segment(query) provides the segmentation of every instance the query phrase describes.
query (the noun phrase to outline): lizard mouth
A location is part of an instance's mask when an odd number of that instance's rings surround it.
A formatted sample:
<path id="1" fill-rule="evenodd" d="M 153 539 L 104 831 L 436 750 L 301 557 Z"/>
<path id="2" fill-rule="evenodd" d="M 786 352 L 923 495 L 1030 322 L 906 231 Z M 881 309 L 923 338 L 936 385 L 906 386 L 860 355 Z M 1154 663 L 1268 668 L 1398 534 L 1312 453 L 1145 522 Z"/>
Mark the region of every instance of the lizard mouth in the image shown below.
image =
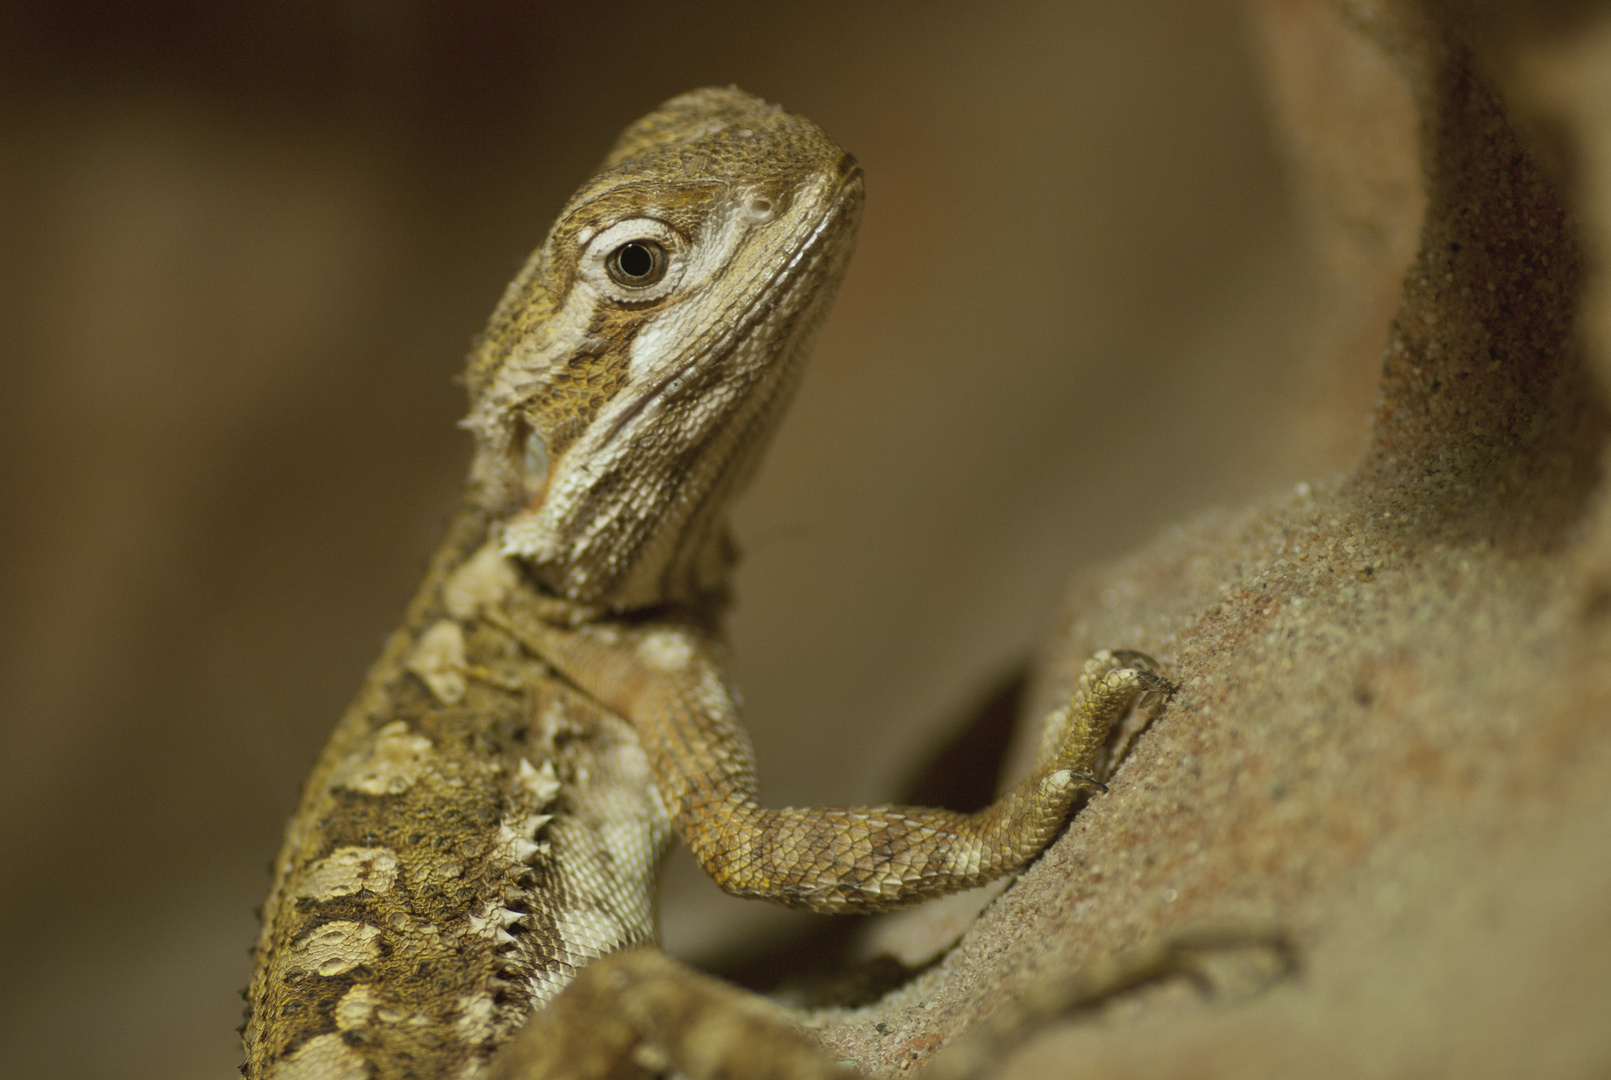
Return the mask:
<path id="1" fill-rule="evenodd" d="M 608 446 L 638 417 L 681 385 L 697 365 L 721 362 L 743 341 L 747 339 L 760 321 L 774 310 L 788 290 L 788 286 L 815 265 L 827 240 L 843 222 L 862 177 L 862 169 L 847 152 L 838 164 L 839 185 L 828 207 L 795 252 L 756 293 L 751 303 L 732 319 L 726 331 L 713 347 L 685 359 L 653 384 L 616 418 L 604 435 L 601 445 Z"/>

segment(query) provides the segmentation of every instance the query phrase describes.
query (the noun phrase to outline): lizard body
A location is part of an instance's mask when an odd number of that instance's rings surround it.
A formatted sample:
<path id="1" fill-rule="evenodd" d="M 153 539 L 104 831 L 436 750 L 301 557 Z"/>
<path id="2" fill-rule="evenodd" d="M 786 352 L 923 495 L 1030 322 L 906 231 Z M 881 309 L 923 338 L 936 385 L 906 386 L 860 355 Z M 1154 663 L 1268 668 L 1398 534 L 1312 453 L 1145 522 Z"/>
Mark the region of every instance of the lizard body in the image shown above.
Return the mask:
<path id="1" fill-rule="evenodd" d="M 732 549 L 725 532 L 726 504 L 748 478 L 788 398 L 849 257 L 863 191 L 856 161 L 811 123 L 730 88 L 679 96 L 628 129 L 506 292 L 467 367 L 476 450 L 467 497 L 408 612 L 314 770 L 277 861 L 249 994 L 245 1074 L 263 1080 L 481 1076 L 498 1047 L 595 958 L 652 941 L 655 868 L 674 829 L 726 890 L 825 911 L 873 911 L 981 883 L 1024 865 L 1052 838 L 1090 774 L 1112 722 L 1139 694 L 1168 688 L 1138 654 L 1099 657 L 1072 706 L 1053 716 L 1035 773 L 979 815 L 900 807 L 768 810 L 759 804 L 754 762 L 726 676 L 718 622 Z"/>

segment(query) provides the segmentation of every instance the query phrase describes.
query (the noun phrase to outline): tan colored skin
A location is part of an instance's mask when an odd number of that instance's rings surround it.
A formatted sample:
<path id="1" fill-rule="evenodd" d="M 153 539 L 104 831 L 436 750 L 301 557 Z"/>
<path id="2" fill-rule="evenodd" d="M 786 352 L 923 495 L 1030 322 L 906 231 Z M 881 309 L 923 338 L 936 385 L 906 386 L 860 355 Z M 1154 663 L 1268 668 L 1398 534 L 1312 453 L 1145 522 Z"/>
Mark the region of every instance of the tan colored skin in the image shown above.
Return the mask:
<path id="1" fill-rule="evenodd" d="M 1169 687 L 1137 653 L 1096 658 L 1073 704 L 1050 722 L 1039 769 L 980 815 L 897 807 L 768 811 L 759 806 L 754 763 L 729 690 L 717 623 L 730 556 L 724 517 L 781 414 L 849 257 L 863 190 L 856 162 L 809 122 L 732 89 L 695 91 L 669 102 L 624 133 L 599 174 L 576 194 L 500 304 L 467 369 L 477 450 L 467 499 L 409 611 L 315 769 L 281 851 L 258 945 L 245 1038 L 248 1077 L 276 1080 L 478 1076 L 497 1048 L 594 958 L 652 941 L 654 868 L 673 827 L 728 891 L 826 911 L 872 911 L 979 884 L 1024 865 L 1062 825 L 1113 723 L 1139 695 Z M 664 276 L 622 281 L 621 253 L 627 243 L 659 249 Z"/>

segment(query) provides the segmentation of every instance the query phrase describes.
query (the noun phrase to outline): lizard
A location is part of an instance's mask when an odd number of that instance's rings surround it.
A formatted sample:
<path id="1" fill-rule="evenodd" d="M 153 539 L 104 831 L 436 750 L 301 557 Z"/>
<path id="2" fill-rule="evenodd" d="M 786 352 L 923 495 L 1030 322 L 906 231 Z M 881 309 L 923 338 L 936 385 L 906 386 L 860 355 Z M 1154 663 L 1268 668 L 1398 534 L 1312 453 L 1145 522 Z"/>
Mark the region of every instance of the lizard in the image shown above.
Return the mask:
<path id="1" fill-rule="evenodd" d="M 1061 829 L 1079 795 L 1101 786 L 1094 771 L 1111 728 L 1141 699 L 1157 703 L 1172 690 L 1152 660 L 1134 652 L 1093 657 L 1072 699 L 1048 718 L 1035 771 L 978 814 L 912 807 L 764 808 L 720 632 L 727 576 L 736 556 L 725 518 L 785 407 L 847 265 L 864 197 L 861 166 L 813 123 L 736 89 L 702 89 L 672 99 L 628 128 L 504 293 L 466 365 L 474 450 L 465 497 L 417 593 L 311 773 L 276 860 L 247 993 L 243 1073 L 253 1080 L 342 1080 L 487 1076 L 495 1054 L 594 960 L 653 944 L 656 867 L 674 831 L 727 892 L 828 912 L 874 912 L 983 883 L 1024 867 Z"/>

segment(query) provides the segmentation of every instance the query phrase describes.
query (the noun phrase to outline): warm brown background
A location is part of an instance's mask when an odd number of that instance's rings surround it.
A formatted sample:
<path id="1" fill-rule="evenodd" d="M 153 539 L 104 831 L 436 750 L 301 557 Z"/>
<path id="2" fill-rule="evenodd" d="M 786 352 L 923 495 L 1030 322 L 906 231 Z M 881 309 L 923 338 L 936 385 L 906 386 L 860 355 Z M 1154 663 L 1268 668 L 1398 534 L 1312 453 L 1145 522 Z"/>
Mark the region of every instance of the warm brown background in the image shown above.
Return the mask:
<path id="1" fill-rule="evenodd" d="M 1168 520 L 1342 465 L 1354 432 L 1323 431 L 1307 457 L 1290 449 L 1313 291 L 1265 114 L 1254 50 L 1236 5 L 1170 0 L 1029 4 L 628 5 L 456 2 L 235 3 L 13 0 L 0 8 L 0 920 L 0 1071 L 31 1078 L 228 1076 L 264 871 L 305 770 L 409 593 L 456 493 L 467 454 L 455 369 L 504 282 L 622 125 L 669 95 L 701 84 L 734 82 L 816 119 L 865 163 L 870 197 L 858 256 L 790 420 L 737 521 L 747 551 L 732 630 L 769 798 L 777 803 L 886 797 L 939 728 L 1029 648 L 1067 572 L 1140 543 Z M 705 893 L 682 885 L 669 903 L 668 937 L 686 953 L 714 948 Z M 765 909 L 742 904 L 715 928 L 766 920 Z"/>

